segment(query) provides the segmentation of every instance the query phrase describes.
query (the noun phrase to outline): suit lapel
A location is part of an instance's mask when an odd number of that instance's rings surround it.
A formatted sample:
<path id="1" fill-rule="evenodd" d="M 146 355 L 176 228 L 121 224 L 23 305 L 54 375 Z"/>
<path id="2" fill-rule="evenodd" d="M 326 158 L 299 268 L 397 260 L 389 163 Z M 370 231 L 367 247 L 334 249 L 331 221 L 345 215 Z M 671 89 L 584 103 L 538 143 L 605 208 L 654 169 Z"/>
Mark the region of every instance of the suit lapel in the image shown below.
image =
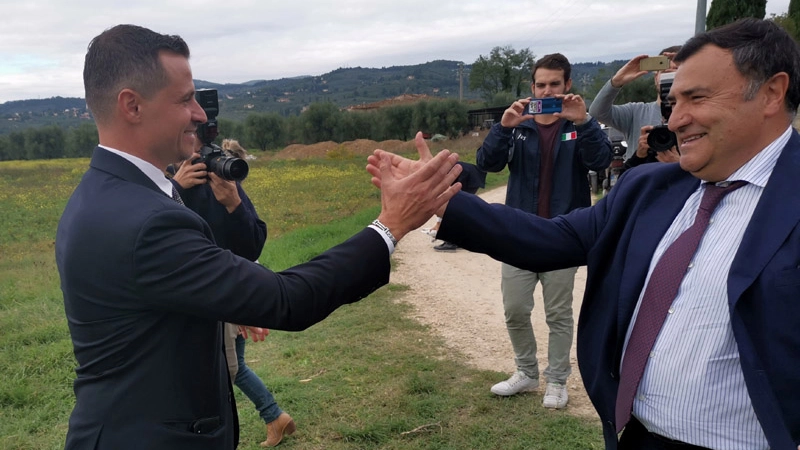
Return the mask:
<path id="1" fill-rule="evenodd" d="M 145 186 L 163 195 L 161 189 L 146 175 L 137 167 L 129 161 L 121 157 L 98 146 L 94 151 L 90 164 L 91 167 L 102 171 L 131 182 Z"/>
<path id="2" fill-rule="evenodd" d="M 744 235 L 731 267 L 728 282 L 728 294 L 731 307 L 735 306 L 744 291 L 752 284 L 800 221 L 800 196 L 798 196 L 797 178 L 800 173 L 800 137 L 794 131 L 780 155 Z"/>

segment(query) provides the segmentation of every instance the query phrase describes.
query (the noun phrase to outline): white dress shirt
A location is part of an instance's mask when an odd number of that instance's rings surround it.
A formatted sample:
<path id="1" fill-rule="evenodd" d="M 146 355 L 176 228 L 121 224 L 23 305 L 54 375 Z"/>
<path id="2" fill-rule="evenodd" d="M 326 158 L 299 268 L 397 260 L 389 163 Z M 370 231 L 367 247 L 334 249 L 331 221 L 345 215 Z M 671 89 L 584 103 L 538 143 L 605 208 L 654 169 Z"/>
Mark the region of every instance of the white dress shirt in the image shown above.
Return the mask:
<path id="1" fill-rule="evenodd" d="M 791 134 L 791 126 L 783 134 L 730 176 L 727 181 L 745 180 L 748 184 L 726 195 L 716 209 L 688 269 L 652 350 L 633 404 L 633 414 L 649 431 L 669 438 L 712 449 L 740 450 L 768 450 L 769 446 L 754 411 L 745 383 L 736 342 L 732 330 L 727 291 L 728 273 L 749 222 L 778 159 Z M 704 189 L 702 182 L 697 190 L 690 196 L 655 250 L 645 283 L 645 287 L 657 262 L 665 251 L 694 221 Z M 643 289 L 626 336 L 626 346 L 642 301 Z"/>

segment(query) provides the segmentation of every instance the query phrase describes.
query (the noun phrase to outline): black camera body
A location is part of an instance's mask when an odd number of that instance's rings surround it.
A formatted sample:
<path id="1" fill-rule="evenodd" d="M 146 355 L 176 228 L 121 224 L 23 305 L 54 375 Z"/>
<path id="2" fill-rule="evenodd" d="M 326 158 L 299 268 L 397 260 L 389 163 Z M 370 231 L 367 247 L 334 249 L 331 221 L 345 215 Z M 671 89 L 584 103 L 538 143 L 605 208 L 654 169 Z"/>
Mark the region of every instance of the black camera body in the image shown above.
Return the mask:
<path id="1" fill-rule="evenodd" d="M 212 142 L 218 137 L 217 115 L 219 111 L 218 93 L 216 89 L 206 89 L 196 91 L 195 98 L 207 115 L 208 121 L 197 126 L 197 137 L 202 141 L 203 145 L 199 151 L 200 159 L 192 162 L 204 162 L 208 171 L 212 172 L 226 180 L 241 181 L 245 179 L 249 172 L 249 167 L 246 161 L 240 158 L 230 156 L 221 148 Z"/>
<path id="2" fill-rule="evenodd" d="M 647 143 L 651 150 L 655 152 L 660 152 L 667 151 L 677 144 L 677 138 L 675 134 L 669 130 L 667 124 L 662 124 L 654 127 L 648 134 L 647 139 Z M 674 72 L 669 73 L 662 73 L 659 84 L 659 95 L 661 102 L 661 112 L 664 122 L 668 121 L 671 114 L 671 106 L 667 100 L 668 95 L 674 79 Z"/>

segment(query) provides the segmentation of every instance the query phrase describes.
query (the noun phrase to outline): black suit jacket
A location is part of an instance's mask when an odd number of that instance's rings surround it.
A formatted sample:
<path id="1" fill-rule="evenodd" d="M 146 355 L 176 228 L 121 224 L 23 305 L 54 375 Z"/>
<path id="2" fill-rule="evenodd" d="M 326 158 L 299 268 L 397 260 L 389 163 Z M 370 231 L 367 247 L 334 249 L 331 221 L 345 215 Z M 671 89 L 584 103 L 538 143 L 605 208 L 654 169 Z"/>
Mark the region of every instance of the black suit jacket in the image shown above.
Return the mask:
<path id="1" fill-rule="evenodd" d="M 210 228 L 198 215 L 173 201 L 129 161 L 103 149 L 96 148 L 89 169 L 71 197 L 59 223 L 56 240 L 56 254 L 67 319 L 78 365 L 74 389 L 77 401 L 71 416 L 66 442 L 67 449 L 232 449 L 235 445 L 235 428 L 219 327 L 221 321 L 285 330 L 302 330 L 325 318 L 340 305 L 357 301 L 389 281 L 389 256 L 386 244 L 377 232 L 366 229 L 307 263 L 277 274 L 215 245 Z"/>
<path id="2" fill-rule="evenodd" d="M 578 362 L 585 387 L 602 421 L 607 449 L 616 449 L 615 406 L 623 344 L 654 252 L 660 240 L 700 181 L 674 164 L 643 164 L 626 172 L 607 196 L 592 207 L 579 209 L 550 220 L 500 205 L 489 205 L 474 196 L 458 194 L 450 201 L 437 236 L 466 249 L 487 254 L 511 265 L 535 272 L 587 265 L 587 281 L 577 331 Z M 780 156 L 748 225 L 728 275 L 727 291 L 731 323 L 747 388 L 753 407 L 772 449 L 795 450 L 800 443 L 800 260 L 800 190 L 796 187 L 800 169 L 800 135 L 794 130 Z"/>

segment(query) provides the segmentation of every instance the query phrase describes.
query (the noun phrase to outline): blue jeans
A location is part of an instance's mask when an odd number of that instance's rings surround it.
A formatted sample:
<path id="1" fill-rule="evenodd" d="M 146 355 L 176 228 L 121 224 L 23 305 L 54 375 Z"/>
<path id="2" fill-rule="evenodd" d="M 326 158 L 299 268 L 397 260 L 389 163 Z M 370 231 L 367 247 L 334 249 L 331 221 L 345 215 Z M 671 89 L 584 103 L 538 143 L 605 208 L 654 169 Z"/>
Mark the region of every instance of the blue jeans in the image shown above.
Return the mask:
<path id="1" fill-rule="evenodd" d="M 255 406 L 264 422 L 267 424 L 277 419 L 283 411 L 278 406 L 272 394 L 267 388 L 261 379 L 254 373 L 250 369 L 245 362 L 245 343 L 246 341 L 242 335 L 237 335 L 235 342 L 238 365 L 238 371 L 234 383 L 252 402 Z"/>

